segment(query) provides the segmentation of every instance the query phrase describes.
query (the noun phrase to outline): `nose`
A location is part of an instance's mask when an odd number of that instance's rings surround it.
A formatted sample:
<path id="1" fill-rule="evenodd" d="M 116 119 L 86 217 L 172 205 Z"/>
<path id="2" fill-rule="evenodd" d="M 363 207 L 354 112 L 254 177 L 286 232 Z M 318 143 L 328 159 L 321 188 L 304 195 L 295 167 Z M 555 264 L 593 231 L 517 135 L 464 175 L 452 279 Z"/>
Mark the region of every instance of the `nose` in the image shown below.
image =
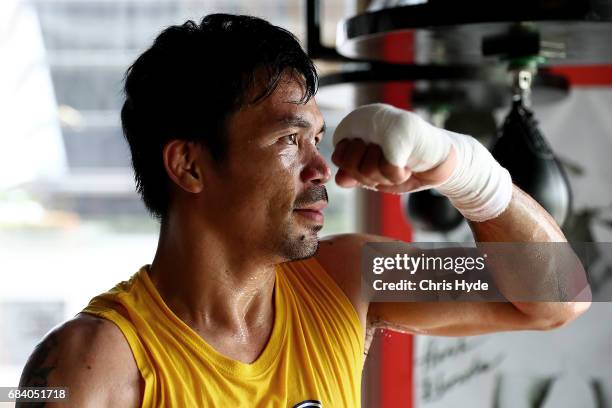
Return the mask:
<path id="1" fill-rule="evenodd" d="M 322 185 L 328 182 L 331 177 L 331 171 L 325 159 L 318 150 L 315 150 L 306 164 L 301 173 L 302 182 L 307 183 L 311 183 L 314 185 Z"/>

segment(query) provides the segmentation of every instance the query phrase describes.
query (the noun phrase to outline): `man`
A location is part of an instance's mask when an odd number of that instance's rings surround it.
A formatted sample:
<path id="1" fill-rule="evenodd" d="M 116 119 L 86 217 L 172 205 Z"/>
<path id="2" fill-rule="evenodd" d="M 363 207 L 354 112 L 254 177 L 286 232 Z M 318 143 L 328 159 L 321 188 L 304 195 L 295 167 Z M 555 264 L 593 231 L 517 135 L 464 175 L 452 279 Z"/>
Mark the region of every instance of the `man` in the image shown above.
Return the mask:
<path id="1" fill-rule="evenodd" d="M 93 299 L 85 311 L 52 331 L 35 349 L 23 372 L 20 386 L 64 386 L 70 389 L 69 407 L 195 406 L 280 406 L 358 406 L 366 332 L 381 327 L 437 335 L 469 335 L 505 330 L 548 329 L 568 323 L 588 308 L 588 303 L 370 303 L 360 295 L 360 251 L 364 242 L 388 240 L 382 237 L 352 234 L 319 239 L 327 197 L 324 185 L 331 177 L 330 170 L 317 148 L 326 128 L 313 96 L 316 90 L 316 70 L 291 34 L 260 19 L 245 16 L 209 15 L 198 25 L 192 22 L 166 29 L 128 71 L 125 85 L 126 99 L 122 112 L 123 130 L 130 145 L 138 189 L 151 213 L 161 220 L 161 229 L 156 258 L 128 281 Z M 566 241 L 550 216 L 531 198 L 512 185 L 507 172 L 469 138 L 459 140 L 431 129 L 413 115 L 375 104 L 348 116 L 338 130 L 333 160 L 341 167 L 335 180 L 345 188 L 360 185 L 398 194 L 435 185 L 468 217 L 477 241 Z M 386 125 L 386 131 L 371 129 L 373 123 Z"/>

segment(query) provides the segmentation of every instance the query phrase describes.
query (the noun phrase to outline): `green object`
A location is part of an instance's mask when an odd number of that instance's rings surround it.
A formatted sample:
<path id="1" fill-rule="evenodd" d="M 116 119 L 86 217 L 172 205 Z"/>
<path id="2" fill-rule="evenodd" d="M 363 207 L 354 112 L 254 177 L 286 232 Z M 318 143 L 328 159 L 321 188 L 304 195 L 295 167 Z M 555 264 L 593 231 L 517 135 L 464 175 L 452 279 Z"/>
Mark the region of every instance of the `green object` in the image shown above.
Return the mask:
<path id="1" fill-rule="evenodd" d="M 534 56 L 517 57 L 508 59 L 509 65 L 509 69 L 513 70 L 514 69 L 528 69 L 533 71 L 537 70 L 538 65 L 542 64 L 546 62 L 546 58 L 542 56 L 538 55 L 532 55 Z"/>

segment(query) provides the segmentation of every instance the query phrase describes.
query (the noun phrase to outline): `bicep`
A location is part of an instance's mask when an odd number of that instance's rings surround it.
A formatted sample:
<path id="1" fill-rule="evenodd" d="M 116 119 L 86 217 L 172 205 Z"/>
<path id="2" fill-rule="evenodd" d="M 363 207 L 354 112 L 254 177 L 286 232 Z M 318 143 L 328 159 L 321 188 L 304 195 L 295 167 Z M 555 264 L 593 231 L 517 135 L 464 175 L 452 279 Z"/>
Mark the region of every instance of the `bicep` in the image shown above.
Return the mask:
<path id="1" fill-rule="evenodd" d="M 329 273 L 343 289 L 357 310 L 365 328 L 387 328 L 397 331 L 446 336 L 456 336 L 475 335 L 501 331 L 533 329 L 543 329 L 546 325 L 523 313 L 511 303 L 497 302 L 370 302 L 362 297 L 360 262 L 362 246 L 368 242 L 391 242 L 395 241 L 385 237 L 362 234 L 347 234 L 321 240 L 320 250 L 317 257 Z"/>
<path id="2" fill-rule="evenodd" d="M 370 304 L 368 312 L 368 324 L 375 327 L 388 328 L 392 330 L 442 336 L 464 336 L 484 334 L 494 332 L 543 328 L 533 318 L 524 314 L 511 303 L 497 302 L 377 302 Z"/>

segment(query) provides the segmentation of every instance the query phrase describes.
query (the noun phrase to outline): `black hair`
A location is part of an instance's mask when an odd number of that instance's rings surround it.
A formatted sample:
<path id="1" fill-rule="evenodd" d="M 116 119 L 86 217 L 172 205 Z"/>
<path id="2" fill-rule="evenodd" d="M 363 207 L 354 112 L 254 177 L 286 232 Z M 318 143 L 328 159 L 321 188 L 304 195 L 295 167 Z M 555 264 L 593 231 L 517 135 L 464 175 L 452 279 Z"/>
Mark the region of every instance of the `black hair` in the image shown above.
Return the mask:
<path id="1" fill-rule="evenodd" d="M 170 199 L 170 180 L 165 171 L 162 157 L 164 145 L 175 138 L 199 142 L 208 149 L 216 161 L 223 161 L 227 152 L 226 123 L 229 115 L 246 105 L 256 103 L 268 97 L 277 87 L 284 73 L 288 71 L 303 81 L 304 93 L 301 102 L 305 103 L 316 93 L 318 78 L 315 67 L 293 34 L 262 19 L 245 15 L 213 14 L 204 17 L 199 25 L 190 20 L 181 25 L 171 26 L 162 31 L 151 46 L 128 69 L 125 76 L 125 102 L 120 113 L 124 135 L 130 147 L 137 189 L 150 213 L 161 221 L 167 216 Z M 264 89 L 260 93 L 253 95 L 255 89 Z"/>

